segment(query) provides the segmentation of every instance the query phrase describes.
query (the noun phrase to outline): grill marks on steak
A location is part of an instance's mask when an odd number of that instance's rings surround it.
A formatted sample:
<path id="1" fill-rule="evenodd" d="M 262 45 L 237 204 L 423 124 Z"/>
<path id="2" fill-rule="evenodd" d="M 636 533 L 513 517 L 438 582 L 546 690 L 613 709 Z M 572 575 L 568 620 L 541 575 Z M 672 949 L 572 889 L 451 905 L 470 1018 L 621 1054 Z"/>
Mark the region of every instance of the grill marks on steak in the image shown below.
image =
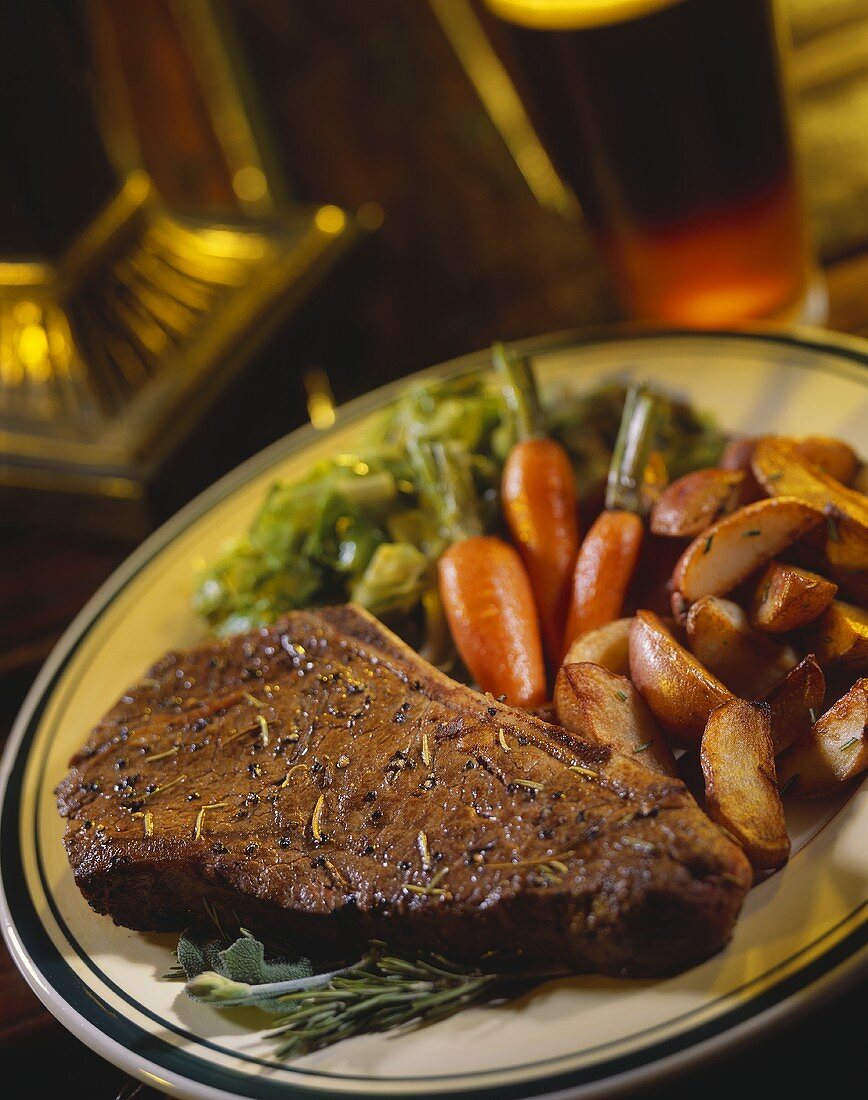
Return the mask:
<path id="1" fill-rule="evenodd" d="M 727 942 L 752 876 L 741 851 L 699 810 L 683 785 L 453 682 L 427 664 L 365 612 L 346 606 L 292 613 L 271 627 L 166 656 L 98 724 L 57 791 L 60 810 L 68 819 L 65 842 L 77 883 L 93 908 L 136 930 L 176 930 L 200 919 L 208 906 L 321 957 L 350 958 L 372 937 L 412 950 L 435 949 L 453 957 L 478 958 L 492 951 L 609 974 L 654 975 L 674 972 L 713 954 Z"/>

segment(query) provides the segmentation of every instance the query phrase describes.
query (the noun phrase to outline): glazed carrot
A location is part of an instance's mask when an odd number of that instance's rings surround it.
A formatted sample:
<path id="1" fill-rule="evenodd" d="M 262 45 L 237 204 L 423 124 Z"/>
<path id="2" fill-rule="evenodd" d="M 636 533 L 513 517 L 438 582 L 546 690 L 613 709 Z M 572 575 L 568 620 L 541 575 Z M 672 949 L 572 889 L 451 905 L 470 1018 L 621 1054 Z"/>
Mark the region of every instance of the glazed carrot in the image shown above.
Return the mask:
<path id="1" fill-rule="evenodd" d="M 413 440 L 408 442 L 408 455 L 414 467 L 421 494 L 437 520 L 441 533 L 450 543 L 439 557 L 437 578 L 440 601 L 456 649 L 480 688 L 497 696 L 504 695 L 512 705 L 532 707 L 546 700 L 546 677 L 538 617 L 527 572 L 517 551 L 502 539 L 484 534 L 475 486 L 466 454 L 440 443 Z"/>
<path id="2" fill-rule="evenodd" d="M 627 590 L 636 568 L 645 527 L 640 515 L 643 509 L 643 487 L 646 470 L 653 446 L 658 411 L 656 399 L 644 384 L 638 383 L 628 389 L 608 474 L 605 508 L 588 532 L 579 550 L 574 573 L 563 653 L 580 634 L 620 618 Z"/>
<path id="3" fill-rule="evenodd" d="M 555 663 L 560 657 L 573 571 L 579 544 L 579 531 L 575 482 L 571 462 L 564 448 L 554 440 L 542 437 L 522 440 L 515 444 L 508 456 L 504 467 L 501 489 L 503 511 L 513 539 L 525 564 L 538 610 L 545 649 L 550 662 Z"/>
<path id="4" fill-rule="evenodd" d="M 547 420 L 541 404 L 531 363 L 499 341 L 492 345 L 492 364 L 501 381 L 503 398 L 510 413 L 516 440 L 505 462 L 501 485 L 501 500 L 504 517 L 527 570 L 539 616 L 545 651 L 551 665 L 556 666 L 561 655 L 560 648 L 565 625 L 571 578 L 579 541 L 576 483 L 569 455 L 561 445 L 547 436 Z"/>
<path id="5" fill-rule="evenodd" d="M 643 538 L 644 528 L 641 518 L 632 512 L 616 510 L 602 512 L 586 535 L 580 547 L 574 571 L 571 597 L 564 640 L 564 652 L 580 634 L 620 617 L 626 593 L 635 570 Z"/>
<path id="6" fill-rule="evenodd" d="M 479 535 L 454 543 L 442 554 L 438 566 L 440 592 L 453 640 L 462 659 L 482 690 L 497 696 L 504 695 L 511 705 L 533 708 L 546 700 L 546 678 L 538 618 L 528 574 L 516 549 L 497 537 Z"/>

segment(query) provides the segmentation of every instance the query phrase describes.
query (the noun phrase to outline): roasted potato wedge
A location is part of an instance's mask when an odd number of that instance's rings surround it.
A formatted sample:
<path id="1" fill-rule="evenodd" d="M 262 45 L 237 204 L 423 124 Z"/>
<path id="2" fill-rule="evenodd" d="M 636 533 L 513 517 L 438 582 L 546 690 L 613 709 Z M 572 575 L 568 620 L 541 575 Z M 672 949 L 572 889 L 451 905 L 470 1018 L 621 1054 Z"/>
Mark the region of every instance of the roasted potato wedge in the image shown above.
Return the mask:
<path id="1" fill-rule="evenodd" d="M 569 664 L 592 663 L 618 675 L 627 675 L 629 671 L 629 638 L 632 618 L 621 618 L 586 632 L 578 637 L 570 646 L 561 665 Z"/>
<path id="2" fill-rule="evenodd" d="M 673 588 L 691 604 L 706 595 L 724 595 L 747 577 L 823 521 L 823 514 L 810 504 L 790 497 L 778 497 L 754 502 L 714 523 L 687 547 L 677 563 L 673 575 Z"/>
<path id="3" fill-rule="evenodd" d="M 846 443 L 833 437 L 817 436 L 791 438 L 797 454 L 842 484 L 849 485 L 859 470 L 860 461 L 855 451 Z"/>
<path id="4" fill-rule="evenodd" d="M 868 527 L 852 517 L 838 511 L 834 506 L 826 510 L 826 535 L 823 544 L 819 567 L 837 583 L 844 594 L 860 603 L 868 604 Z"/>
<path id="5" fill-rule="evenodd" d="M 808 644 L 815 654 L 818 662 L 824 668 L 832 666 L 837 670 L 844 670 L 857 674 L 868 671 L 868 612 L 844 601 L 835 600 L 813 624 L 808 635 Z"/>
<path id="6" fill-rule="evenodd" d="M 734 491 L 734 502 L 736 507 L 742 507 L 767 495 L 754 476 L 751 464 L 756 441 L 756 437 L 739 437 L 731 440 L 726 446 L 719 461 L 720 468 L 730 471 L 739 471 L 743 473 L 743 480 Z"/>
<path id="7" fill-rule="evenodd" d="M 768 705 L 735 699 L 718 707 L 710 716 L 702 737 L 700 757 L 705 783 L 706 805 L 709 816 L 723 826 L 742 846 L 753 867 L 758 870 L 774 869 L 785 863 L 789 856 L 790 846 L 777 780 Z"/>
<path id="8" fill-rule="evenodd" d="M 686 623 L 690 648 L 696 658 L 734 694 L 746 699 L 756 699 L 769 692 L 779 680 L 798 664 L 799 656 L 791 646 L 780 645 L 765 635 L 752 629 L 744 612 L 735 602 L 715 596 L 705 596 L 691 606 Z"/>
<path id="9" fill-rule="evenodd" d="M 678 772 L 673 754 L 648 706 L 630 680 L 591 662 L 562 665 L 556 680 L 554 700 L 559 722 L 564 728 L 588 741 L 604 744 L 622 755 L 632 756 L 651 769 L 667 776 L 678 777 Z"/>
<path id="10" fill-rule="evenodd" d="M 868 679 L 861 679 L 819 719 L 807 733 L 801 737 L 778 759 L 778 774 L 781 788 L 803 797 L 820 797 L 833 794 L 846 782 L 868 769 L 868 739 L 865 734 L 868 723 Z"/>
<path id="11" fill-rule="evenodd" d="M 786 561 L 823 576 L 837 585 L 842 596 L 858 604 L 868 605 L 868 528 L 830 505 L 826 510 L 825 523 L 813 530 L 786 552 Z"/>
<path id="12" fill-rule="evenodd" d="M 698 744 L 710 713 L 716 707 L 732 698 L 728 689 L 701 665 L 699 661 L 677 641 L 658 616 L 646 610 L 639 610 L 635 616 L 630 630 L 629 655 L 631 679 L 668 735 L 671 742 L 680 747 L 689 748 Z"/>
<path id="13" fill-rule="evenodd" d="M 814 656 L 809 654 L 772 688 L 762 699 L 769 705 L 771 732 L 775 754 L 783 752 L 795 741 L 806 734 L 822 709 L 826 688 L 825 677 Z"/>
<path id="14" fill-rule="evenodd" d="M 822 510 L 826 516 L 826 527 L 819 551 L 815 548 L 807 547 L 814 566 L 837 583 L 844 594 L 860 602 L 868 602 L 868 497 L 842 484 L 818 466 L 809 461 L 798 449 L 795 441 L 776 437 L 767 437 L 758 442 L 754 452 L 753 463 L 754 472 L 770 495 L 794 496 Z M 813 544 L 816 535 L 808 541 Z"/>
<path id="15" fill-rule="evenodd" d="M 854 450 L 846 443 L 833 437 L 819 436 L 801 437 L 770 437 L 784 439 L 797 454 L 840 482 L 848 484 L 854 479 L 860 469 L 861 463 Z M 722 468 L 730 470 L 747 470 L 751 468 L 755 447 L 759 440 L 755 437 L 740 437 L 729 441 L 719 462 Z"/>
<path id="16" fill-rule="evenodd" d="M 771 496 L 796 498 L 823 511 L 831 506 L 868 528 L 868 497 L 847 487 L 799 453 L 795 440 L 770 436 L 758 440 L 753 452 L 752 469 L 759 482 Z"/>
<path id="17" fill-rule="evenodd" d="M 733 510 L 736 505 L 736 491 L 745 478 L 745 471 L 709 468 L 698 470 L 683 476 L 665 488 L 659 496 L 650 513 L 650 529 L 655 534 L 672 537 L 694 537 L 706 529 L 712 522 Z"/>
<path id="18" fill-rule="evenodd" d="M 719 462 L 720 468 L 732 471 L 737 470 L 745 472 L 752 472 L 751 465 L 757 438 L 749 436 L 741 436 L 730 439 L 724 449 Z"/>
<path id="19" fill-rule="evenodd" d="M 757 629 L 773 633 L 782 633 L 802 628 L 817 618 L 830 605 L 838 591 L 838 586 L 815 573 L 790 565 L 775 562 L 771 562 L 758 583 L 751 607 L 751 622 Z"/>

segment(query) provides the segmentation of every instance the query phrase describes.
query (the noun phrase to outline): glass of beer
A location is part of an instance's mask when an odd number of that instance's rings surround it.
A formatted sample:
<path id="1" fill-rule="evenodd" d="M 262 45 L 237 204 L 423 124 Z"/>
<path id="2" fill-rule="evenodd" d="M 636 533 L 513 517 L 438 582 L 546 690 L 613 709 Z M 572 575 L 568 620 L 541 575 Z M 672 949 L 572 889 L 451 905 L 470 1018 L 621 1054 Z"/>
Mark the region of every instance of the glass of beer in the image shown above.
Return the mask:
<path id="1" fill-rule="evenodd" d="M 532 122 L 562 179 L 576 193 L 588 224 L 607 259 L 629 317 L 709 328 L 757 319 L 822 321 L 824 297 L 813 262 L 801 198 L 782 64 L 782 32 L 774 0 L 484 0 L 486 22 Z"/>

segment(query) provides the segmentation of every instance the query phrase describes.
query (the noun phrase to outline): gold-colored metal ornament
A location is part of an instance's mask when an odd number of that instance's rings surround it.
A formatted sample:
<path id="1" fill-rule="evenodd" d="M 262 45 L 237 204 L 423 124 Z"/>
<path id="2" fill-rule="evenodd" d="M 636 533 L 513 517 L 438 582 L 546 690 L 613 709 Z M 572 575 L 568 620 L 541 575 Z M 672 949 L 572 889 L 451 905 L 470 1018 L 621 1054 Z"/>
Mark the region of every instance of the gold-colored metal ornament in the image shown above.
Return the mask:
<path id="1" fill-rule="evenodd" d="M 291 213 L 237 224 L 202 223 L 170 213 L 157 198 L 146 173 L 130 173 L 117 194 L 56 262 L 0 262 L 0 497 L 6 517 L 49 513 L 66 525 L 104 533 L 140 534 L 152 526 L 147 496 L 149 481 L 178 443 L 211 408 L 220 391 L 355 236 L 355 223 L 336 207 L 293 208 Z"/>

